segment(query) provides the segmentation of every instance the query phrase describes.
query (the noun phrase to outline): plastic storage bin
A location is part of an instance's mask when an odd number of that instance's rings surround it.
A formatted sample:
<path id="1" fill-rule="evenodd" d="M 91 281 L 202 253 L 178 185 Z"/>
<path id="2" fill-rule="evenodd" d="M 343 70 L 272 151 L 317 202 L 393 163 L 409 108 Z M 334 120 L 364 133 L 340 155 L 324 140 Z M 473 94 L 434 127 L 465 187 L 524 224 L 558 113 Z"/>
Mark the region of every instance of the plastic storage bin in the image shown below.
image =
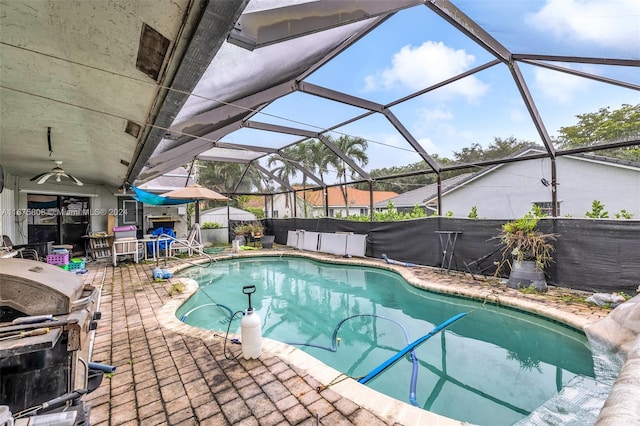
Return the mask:
<path id="1" fill-rule="evenodd" d="M 77 258 L 72 258 L 69 263 L 68 266 L 69 266 L 68 270 L 70 271 L 84 269 L 85 267 L 85 262 L 83 259 Z"/>
<path id="2" fill-rule="evenodd" d="M 47 255 L 46 260 L 47 263 L 49 264 L 61 266 L 66 265 L 69 263 L 69 254 L 67 253 L 61 253 L 59 254 L 51 254 Z"/>
<path id="3" fill-rule="evenodd" d="M 130 238 L 136 238 L 137 236 L 137 228 L 134 224 L 129 226 L 122 226 L 114 227 L 113 230 L 115 237 L 115 239 Z"/>

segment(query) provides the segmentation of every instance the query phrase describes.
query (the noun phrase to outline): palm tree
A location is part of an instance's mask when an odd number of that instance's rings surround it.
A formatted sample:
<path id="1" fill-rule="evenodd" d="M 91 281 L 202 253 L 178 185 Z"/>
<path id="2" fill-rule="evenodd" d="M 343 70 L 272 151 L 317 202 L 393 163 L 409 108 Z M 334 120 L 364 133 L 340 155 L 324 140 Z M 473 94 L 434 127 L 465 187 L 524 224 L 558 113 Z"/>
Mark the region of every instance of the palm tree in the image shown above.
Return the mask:
<path id="1" fill-rule="evenodd" d="M 253 169 L 249 169 L 243 179 L 243 174 L 246 166 L 242 164 L 234 163 L 203 161 L 199 161 L 198 183 L 206 187 L 222 193 L 229 193 L 233 191 L 236 186 L 244 188 L 247 192 L 254 187 L 261 191 L 262 188 L 262 181 L 260 173 Z M 237 197 L 233 196 L 234 200 L 238 201 Z M 238 185 L 242 181 L 242 185 Z"/>
<path id="2" fill-rule="evenodd" d="M 363 138 L 344 135 L 337 140 L 333 141 L 338 148 L 348 157 L 349 157 L 356 163 L 361 166 L 366 166 L 368 163 L 368 156 L 366 152 L 368 145 L 367 141 Z M 347 178 L 355 179 L 358 173 L 350 167 L 344 160 L 334 155 L 333 159 L 330 163 L 337 169 L 337 180 L 345 183 L 340 186 L 346 208 L 346 215 L 349 216 L 349 203 L 347 189 Z"/>
<path id="3" fill-rule="evenodd" d="M 290 185 L 290 179 L 297 175 L 298 170 L 291 162 L 278 156 L 270 156 L 266 164 L 271 168 L 271 172 L 282 181 Z M 296 153 L 295 146 L 286 148 L 283 150 L 286 155 L 294 159 L 297 154 Z M 285 196 L 285 208 L 289 208 L 290 204 L 289 195 Z M 273 168 L 274 165 L 278 165 L 277 167 Z"/>
<path id="4" fill-rule="evenodd" d="M 318 156 L 318 149 L 315 141 L 309 140 L 295 145 L 295 151 L 292 156 L 300 163 L 300 165 L 310 172 L 315 173 L 318 167 L 316 163 Z M 302 178 L 304 200 L 303 205 L 305 219 L 308 216 L 306 196 L 306 186 L 308 177 L 303 173 Z"/>
<path id="5" fill-rule="evenodd" d="M 324 182 L 324 175 L 328 173 L 328 169 L 335 157 L 335 154 L 330 150 L 329 150 L 323 142 L 319 140 L 314 140 L 309 146 L 310 155 L 312 159 L 314 166 L 314 172 L 319 176 L 321 181 Z"/>

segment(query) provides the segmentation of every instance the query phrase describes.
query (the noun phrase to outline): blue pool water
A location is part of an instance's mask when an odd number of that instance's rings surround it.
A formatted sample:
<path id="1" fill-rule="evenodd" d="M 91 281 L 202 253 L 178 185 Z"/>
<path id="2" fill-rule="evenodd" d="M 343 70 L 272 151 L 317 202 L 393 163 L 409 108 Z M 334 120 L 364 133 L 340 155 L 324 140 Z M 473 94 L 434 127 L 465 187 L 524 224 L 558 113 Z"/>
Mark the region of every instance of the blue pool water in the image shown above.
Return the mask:
<path id="1" fill-rule="evenodd" d="M 522 418 L 555 394 L 576 375 L 593 376 L 593 362 L 585 336 L 581 333 L 543 318 L 470 300 L 436 294 L 411 287 L 398 273 L 377 268 L 330 264 L 297 257 L 256 257 L 221 261 L 208 268 L 191 268 L 183 273 L 199 282 L 200 288 L 176 313 L 188 324 L 207 329 L 226 331 L 230 312 L 247 309 L 247 296 L 242 293 L 242 286 L 255 285 L 257 289 L 251 302 L 262 318 L 264 336 L 284 342 L 295 342 L 300 349 L 338 370 L 353 377 L 364 376 L 407 345 L 405 329 L 410 341 L 416 340 L 444 321 L 462 312 L 469 313 L 415 349 L 418 366 L 415 399 L 419 407 L 456 419 L 484 425 L 510 425 Z M 409 402 L 413 367 L 412 359 L 409 354 L 366 385 L 402 401 Z M 332 334 L 341 321 L 352 316 L 338 330 L 339 345 L 334 353 L 319 347 L 332 347 Z M 239 315 L 231 325 L 231 331 L 239 333 Z"/>

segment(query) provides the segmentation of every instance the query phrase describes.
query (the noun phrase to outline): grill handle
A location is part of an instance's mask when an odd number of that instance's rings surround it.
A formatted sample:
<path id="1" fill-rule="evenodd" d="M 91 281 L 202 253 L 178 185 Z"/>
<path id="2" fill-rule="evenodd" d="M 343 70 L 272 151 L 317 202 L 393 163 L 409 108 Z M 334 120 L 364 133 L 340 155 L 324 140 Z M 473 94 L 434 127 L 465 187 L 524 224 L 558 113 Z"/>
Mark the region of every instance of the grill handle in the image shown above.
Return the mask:
<path id="1" fill-rule="evenodd" d="M 85 290 L 91 290 L 91 294 L 89 296 L 79 299 L 75 300 L 71 302 L 71 312 L 85 307 L 97 300 L 98 294 L 98 289 L 93 286 L 85 286 Z"/>

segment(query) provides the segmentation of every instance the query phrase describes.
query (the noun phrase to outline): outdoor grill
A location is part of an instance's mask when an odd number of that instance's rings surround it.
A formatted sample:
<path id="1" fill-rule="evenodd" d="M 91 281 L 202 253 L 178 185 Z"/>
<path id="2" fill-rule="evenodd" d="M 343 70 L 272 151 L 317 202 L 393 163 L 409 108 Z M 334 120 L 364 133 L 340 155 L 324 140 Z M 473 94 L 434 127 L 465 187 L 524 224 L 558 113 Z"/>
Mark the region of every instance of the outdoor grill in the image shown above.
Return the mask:
<path id="1" fill-rule="evenodd" d="M 94 286 L 84 285 L 82 278 L 57 266 L 23 259 L 0 259 L 0 408 L 6 405 L 15 418 L 28 415 L 47 416 L 64 416 L 66 424 L 88 424 L 88 407 L 84 406 L 81 396 L 98 387 L 102 379 L 102 371 L 90 368 L 90 331 L 94 329 L 101 314 L 96 311 L 98 291 Z"/>

